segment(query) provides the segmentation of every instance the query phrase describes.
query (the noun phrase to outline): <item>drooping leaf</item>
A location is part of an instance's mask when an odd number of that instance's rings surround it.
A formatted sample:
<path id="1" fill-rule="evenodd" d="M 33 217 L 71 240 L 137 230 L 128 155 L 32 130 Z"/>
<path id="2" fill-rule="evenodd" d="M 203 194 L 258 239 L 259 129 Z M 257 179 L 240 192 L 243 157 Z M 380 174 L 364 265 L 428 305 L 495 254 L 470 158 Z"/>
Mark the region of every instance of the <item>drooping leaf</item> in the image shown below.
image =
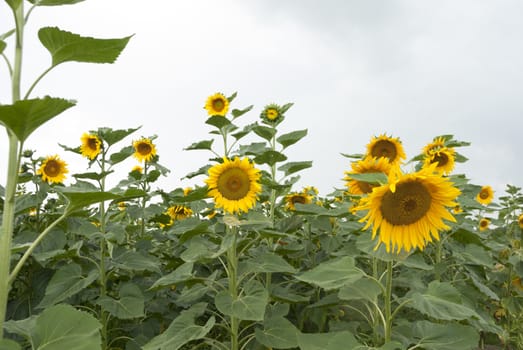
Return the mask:
<path id="1" fill-rule="evenodd" d="M 339 288 L 346 283 L 349 283 L 357 280 L 364 276 L 364 272 L 355 266 L 354 258 L 349 256 L 345 256 L 340 258 L 329 260 L 320 264 L 312 269 L 296 276 L 296 278 L 304 282 L 316 285 L 327 290 Z"/>
<path id="2" fill-rule="evenodd" d="M 251 105 L 241 110 L 237 109 L 233 109 L 231 112 L 232 115 L 234 119 L 235 119 L 252 110 L 253 106 L 254 105 Z"/>
<path id="3" fill-rule="evenodd" d="M 20 141 L 25 141 L 31 134 L 35 130 L 49 120 L 53 118 L 69 108 L 75 105 L 74 101 L 46 96 L 45 98 L 40 98 L 16 101 L 13 105 L 0 105 L 0 122 L 13 132 Z"/>
<path id="4" fill-rule="evenodd" d="M 139 287 L 132 283 L 124 283 L 119 290 L 119 298 L 117 299 L 107 296 L 102 296 L 95 302 L 114 316 L 120 319 L 130 319 L 144 316 L 144 297 Z"/>
<path id="5" fill-rule="evenodd" d="M 85 1 L 83 0 L 28 0 L 29 2 L 38 6 L 51 6 L 70 5 L 74 4 Z"/>
<path id="6" fill-rule="evenodd" d="M 131 156 L 134 152 L 134 148 L 131 146 L 126 146 L 119 151 L 115 153 L 112 153 L 109 158 L 110 164 L 114 166 L 115 165 L 123 161 Z"/>
<path id="7" fill-rule="evenodd" d="M 351 349 L 358 349 L 359 347 L 364 348 L 361 344 L 358 343 L 353 334 L 348 331 L 343 331 L 339 332 L 319 333 L 298 333 L 298 343 L 301 350 L 328 350 Z"/>
<path id="8" fill-rule="evenodd" d="M 375 302 L 378 296 L 382 293 L 382 289 L 379 284 L 376 280 L 364 277 L 355 281 L 351 283 L 348 283 L 341 287 L 338 293 L 338 297 L 343 300 L 357 300 L 357 299 L 370 301 L 371 302 Z"/>
<path id="9" fill-rule="evenodd" d="M 38 308 L 46 308 L 50 306 L 61 302 L 74 295 L 87 287 L 99 277 L 98 270 L 92 270 L 86 275 L 83 274 L 81 267 L 78 264 L 72 263 L 71 264 L 65 265 L 56 271 L 47 286 L 44 297 L 38 306 Z"/>
<path id="10" fill-rule="evenodd" d="M 274 316 L 264 320 L 263 325 L 263 329 L 259 328 L 255 329 L 256 340 L 267 347 L 279 349 L 285 349 L 294 348 L 298 346 L 297 338 L 299 331 L 292 322 L 281 316 Z"/>
<path id="11" fill-rule="evenodd" d="M 52 58 L 52 65 L 55 66 L 61 63 L 69 61 L 96 63 L 112 63 L 115 61 L 126 46 L 132 36 L 116 39 L 98 39 L 90 37 L 83 37 L 77 34 L 62 30 L 56 27 L 44 27 L 39 30 L 38 35 L 41 42 L 51 54 Z"/>
<path id="12" fill-rule="evenodd" d="M 303 130 L 299 130 L 295 131 L 285 134 L 282 135 L 277 138 L 277 142 L 281 144 L 283 148 L 287 148 L 289 146 L 294 144 L 300 140 L 307 135 L 308 131 L 309 130 L 305 129 Z"/>
<path id="13" fill-rule="evenodd" d="M 259 155 L 258 155 L 254 158 L 254 162 L 258 164 L 267 164 L 271 166 L 279 162 L 281 162 L 287 160 L 287 157 L 283 154 L 279 152 L 271 150 L 268 150 L 263 153 Z"/>
<path id="14" fill-rule="evenodd" d="M 303 161 L 299 162 L 288 162 L 278 167 L 278 171 L 279 170 L 284 172 L 285 176 L 289 176 L 289 175 L 308 168 L 312 167 L 312 161 Z"/>
<path id="15" fill-rule="evenodd" d="M 397 328 L 396 332 L 405 338 L 405 342 L 409 342 L 410 348 L 414 347 L 429 350 L 450 350 L 461 349 L 466 350 L 477 349 L 479 338 L 478 332 L 470 326 L 464 325 L 457 323 L 447 323 L 441 324 L 423 320 L 403 325 Z"/>
<path id="16" fill-rule="evenodd" d="M 241 320 L 248 320 L 259 321 L 263 320 L 266 306 L 268 302 L 268 292 L 261 283 L 255 280 L 250 280 L 244 287 L 243 293 L 239 296 L 235 298 L 231 295 L 229 291 L 222 291 L 217 294 L 215 298 L 215 304 L 218 310 L 224 314 L 230 316 L 235 317 Z"/>
<path id="17" fill-rule="evenodd" d="M 215 324 L 215 317 L 210 317 L 203 326 L 195 324 L 195 319 L 203 314 L 206 309 L 206 303 L 199 303 L 192 306 L 190 309 L 182 311 L 178 317 L 174 319 L 167 329 L 161 334 L 155 337 L 142 347 L 143 350 L 178 350 L 184 345 L 193 340 L 196 340 L 205 337 Z"/>
<path id="18" fill-rule="evenodd" d="M 162 287 L 169 286 L 194 278 L 193 269 L 194 264 L 191 262 L 186 262 L 179 266 L 173 271 L 157 280 L 150 288 L 151 289 Z"/>
<path id="19" fill-rule="evenodd" d="M 211 125 L 219 129 L 220 129 L 231 124 L 231 123 L 227 118 L 223 116 L 219 116 L 215 115 L 210 117 L 206 120 L 206 124 Z"/>
<path id="20" fill-rule="evenodd" d="M 40 314 L 36 320 L 35 326 L 31 333 L 31 342 L 34 350 L 86 350 L 101 349 L 100 322 L 87 312 L 80 311 L 69 305 L 61 304 L 46 309 Z"/>
<path id="21" fill-rule="evenodd" d="M 66 188 L 56 188 L 58 192 L 66 198 L 68 202 L 67 209 L 65 209 L 69 212 L 73 212 L 88 206 L 94 204 L 109 200 L 114 200 L 119 198 L 120 196 L 110 192 L 96 192 L 86 191 L 82 188 L 68 187 Z"/>
<path id="22" fill-rule="evenodd" d="M 194 143 L 183 149 L 186 150 L 210 150 L 212 149 L 212 145 L 214 141 L 214 139 L 210 139 L 212 140 L 205 140 Z"/>

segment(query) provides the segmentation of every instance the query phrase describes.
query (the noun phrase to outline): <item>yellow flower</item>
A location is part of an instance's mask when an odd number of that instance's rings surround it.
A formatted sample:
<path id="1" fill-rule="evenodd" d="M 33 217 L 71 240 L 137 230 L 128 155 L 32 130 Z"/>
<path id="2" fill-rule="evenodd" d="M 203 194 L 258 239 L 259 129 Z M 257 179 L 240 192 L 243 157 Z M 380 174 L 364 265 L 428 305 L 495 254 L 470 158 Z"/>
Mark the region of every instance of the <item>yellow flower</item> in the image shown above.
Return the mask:
<path id="1" fill-rule="evenodd" d="M 367 146 L 367 152 L 366 156 L 375 157 L 377 158 L 382 157 L 388 158 L 389 161 L 392 165 L 401 163 L 402 160 L 406 159 L 406 155 L 403 147 L 401 141 L 397 138 L 393 138 L 383 134 L 377 137 L 373 137 L 370 142 Z"/>
<path id="2" fill-rule="evenodd" d="M 490 223 L 490 219 L 486 218 L 482 218 L 479 223 L 479 229 L 480 231 L 484 231 L 488 229 Z"/>
<path id="3" fill-rule="evenodd" d="M 40 167 L 37 171 L 37 175 L 42 175 L 42 180 L 51 183 L 62 183 L 65 179 L 65 174 L 69 173 L 66 162 L 60 159 L 58 155 L 48 156 L 42 163 Z"/>
<path id="4" fill-rule="evenodd" d="M 170 216 L 174 221 L 178 220 L 182 220 L 188 217 L 190 217 L 193 213 L 193 211 L 189 208 L 183 205 L 176 205 L 168 208 L 166 214 Z"/>
<path id="5" fill-rule="evenodd" d="M 29 216 L 35 216 L 39 213 L 38 212 L 37 208 L 33 207 L 34 208 L 30 208 L 29 211 Z"/>
<path id="6" fill-rule="evenodd" d="M 127 206 L 126 202 L 119 202 L 118 201 L 117 206 L 120 211 L 124 211 L 125 210 Z"/>
<path id="7" fill-rule="evenodd" d="M 93 160 L 100 153 L 101 149 L 101 141 L 97 135 L 92 134 L 84 133 L 81 138 L 81 143 L 80 149 L 81 155 L 91 160 Z"/>
<path id="8" fill-rule="evenodd" d="M 455 214 L 459 214 L 463 212 L 463 210 L 459 204 L 455 206 L 452 210 L 453 213 Z"/>
<path id="9" fill-rule="evenodd" d="M 156 154 L 156 147 L 149 138 L 143 138 L 133 142 L 133 146 L 135 150 L 134 157 L 139 161 L 143 161 L 147 162 L 151 161 Z"/>
<path id="10" fill-rule="evenodd" d="M 134 172 L 143 173 L 143 167 L 139 165 L 135 165 L 132 169 L 131 172 Z"/>
<path id="11" fill-rule="evenodd" d="M 445 207 L 454 207 L 458 204 L 454 201 L 460 192 L 446 177 L 434 172 L 435 164 L 417 172 L 409 174 L 402 174 L 399 167 L 391 169 L 388 183 L 375 188 L 367 197 L 362 198 L 358 210 L 368 210 L 367 214 L 359 222 L 367 221 L 364 229 L 368 229 L 372 224 L 372 238 L 374 239 L 379 229 L 379 239 L 375 249 L 382 243 L 386 245 L 386 250 L 399 252 L 403 249 L 407 252 L 414 248 L 424 249 L 427 243 L 434 239 L 439 240 L 439 231 L 449 229 L 449 226 L 444 223 L 443 219 L 455 222 L 455 219 Z"/>
<path id="12" fill-rule="evenodd" d="M 204 108 L 205 108 L 210 116 L 224 116 L 227 114 L 229 106 L 229 102 L 227 98 L 223 94 L 219 93 L 216 93 L 208 97 Z"/>
<path id="13" fill-rule="evenodd" d="M 313 196 L 308 194 L 305 190 L 304 191 L 291 193 L 285 196 L 285 201 L 286 203 L 285 208 L 289 210 L 295 211 L 296 210 L 295 205 L 297 203 L 304 204 L 308 204 L 312 203 Z"/>
<path id="14" fill-rule="evenodd" d="M 492 201 L 494 197 L 494 192 L 491 186 L 483 186 L 478 194 L 477 193 L 476 200 L 480 203 L 486 205 L 490 204 Z"/>
<path id="15" fill-rule="evenodd" d="M 223 159 L 223 163 L 215 165 L 208 170 L 209 178 L 205 181 L 209 189 L 208 194 L 213 197 L 216 207 L 222 208 L 227 212 L 232 214 L 242 212 L 246 212 L 256 204 L 257 196 L 261 191 L 261 186 L 259 182 L 261 175 L 259 170 L 255 168 L 253 164 L 250 163 L 248 157 L 241 160 L 236 156 L 232 161 L 226 158 Z"/>
<path id="16" fill-rule="evenodd" d="M 263 121 L 269 124 L 276 124 L 280 123 L 283 119 L 283 115 L 280 106 L 276 104 L 270 104 L 266 106 L 265 106 L 263 111 L 262 111 L 260 116 Z"/>
<path id="17" fill-rule="evenodd" d="M 357 161 L 351 163 L 352 171 L 346 171 L 344 179 L 348 188 L 349 193 L 355 195 L 359 195 L 372 192 L 372 188 L 377 185 L 357 180 L 351 177 L 352 174 L 383 173 L 388 176 L 391 166 L 387 157 L 366 157 L 365 159 Z"/>
<path id="18" fill-rule="evenodd" d="M 193 189 L 191 187 L 187 187 L 183 189 L 184 196 L 187 196 Z"/>
<path id="19" fill-rule="evenodd" d="M 436 171 L 440 172 L 444 175 L 449 175 L 454 168 L 455 164 L 455 153 L 454 149 L 445 147 L 438 148 L 440 149 L 430 151 L 428 155 L 426 155 L 424 162 L 424 166 L 427 166 L 431 164 L 436 163 Z"/>
<path id="20" fill-rule="evenodd" d="M 518 223 L 520 228 L 523 229 L 523 214 L 520 214 L 518 218 Z"/>
<path id="21" fill-rule="evenodd" d="M 432 142 L 428 144 L 423 148 L 423 152 L 426 156 L 430 156 L 431 153 L 445 147 L 445 139 L 442 137 L 436 137 L 438 138 L 434 138 Z"/>

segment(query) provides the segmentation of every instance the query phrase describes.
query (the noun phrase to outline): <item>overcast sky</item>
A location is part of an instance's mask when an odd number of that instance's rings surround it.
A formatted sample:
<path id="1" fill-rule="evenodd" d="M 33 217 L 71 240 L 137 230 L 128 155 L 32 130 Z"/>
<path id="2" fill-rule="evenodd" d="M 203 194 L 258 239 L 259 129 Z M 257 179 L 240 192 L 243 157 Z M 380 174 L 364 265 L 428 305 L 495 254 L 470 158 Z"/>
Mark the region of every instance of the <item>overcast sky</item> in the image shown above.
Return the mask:
<path id="1" fill-rule="evenodd" d="M 309 135 L 286 153 L 291 161 L 313 160 L 313 168 L 302 172 L 300 185 L 314 185 L 325 195 L 344 186 L 343 171 L 350 169 L 350 161 L 339 153 L 363 153 L 371 136 L 386 133 L 402 140 L 409 159 L 419 153 L 424 145 L 440 134 L 453 134 L 457 140 L 472 142 L 471 146 L 457 150 L 470 160 L 455 171 L 464 173 L 477 185 L 492 185 L 499 196 L 508 184 L 523 186 L 523 164 L 521 160 L 523 120 L 523 2 L 519 0 L 358 1 L 338 0 L 222 0 L 182 1 L 88 0 L 72 6 L 43 8 L 34 10 L 26 31 L 24 90 L 50 63 L 50 56 L 37 40 L 36 30 L 44 26 L 54 26 L 86 36 L 106 38 L 134 35 L 115 65 L 66 63 L 55 69 L 36 88 L 32 97 L 47 95 L 75 99 L 79 104 L 43 126 L 27 141 L 27 148 L 36 149 L 39 156 L 58 153 L 70 164 L 71 172 L 82 172 L 87 163 L 78 156 L 62 151 L 57 143 L 78 146 L 82 132 L 104 126 L 115 128 L 142 127 L 133 137 L 159 135 L 156 141 L 161 164 L 173 171 L 161 184 L 163 189 L 170 190 L 196 182 L 203 184 L 203 177 L 187 181 L 181 178 L 207 163 L 210 154 L 204 151 L 182 151 L 191 143 L 210 138 L 203 106 L 208 95 L 218 92 L 228 95 L 239 92 L 232 107 L 240 109 L 252 104 L 255 109 L 238 121 L 246 124 L 256 121 L 265 104 L 294 102 L 279 132 L 308 129 Z M 7 69 L 0 64 L 0 103 L 10 103 Z M 6 4 L 1 4 L 0 29 L 5 32 L 13 25 Z M 0 178 L 4 184 L 6 152 L 0 152 L 2 171 Z M 6 149 L 6 137 L 0 135 L 0 146 Z M 12 57 L 12 46 L 5 52 Z M 129 169 L 136 163 L 128 161 Z"/>

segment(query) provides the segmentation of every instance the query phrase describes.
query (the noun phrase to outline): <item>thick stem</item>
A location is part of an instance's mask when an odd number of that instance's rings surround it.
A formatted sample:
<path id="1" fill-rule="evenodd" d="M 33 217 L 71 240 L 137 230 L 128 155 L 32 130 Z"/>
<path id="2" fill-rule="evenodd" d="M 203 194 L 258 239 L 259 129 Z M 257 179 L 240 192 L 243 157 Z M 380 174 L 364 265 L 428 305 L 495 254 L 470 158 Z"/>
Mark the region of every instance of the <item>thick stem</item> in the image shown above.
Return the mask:
<path id="1" fill-rule="evenodd" d="M 105 239 L 106 227 L 105 223 L 106 221 L 105 215 L 106 216 L 105 204 L 103 201 L 99 203 L 100 231 L 103 236 L 100 241 L 100 260 L 99 264 L 100 284 L 100 297 L 105 297 L 107 293 L 107 282 L 106 263 L 105 259 L 106 253 L 106 243 Z M 102 305 L 100 308 L 100 315 L 102 342 L 102 348 L 103 350 L 107 349 L 108 340 L 107 329 L 108 319 L 109 315 Z M 102 153 L 102 158 L 100 164 L 100 169 L 102 176 L 100 183 L 100 191 L 105 192 L 105 158 L 106 154 L 104 150 Z"/>
<path id="2" fill-rule="evenodd" d="M 228 227 L 227 230 L 230 230 L 233 235 L 233 242 L 231 246 L 227 251 L 227 262 L 229 274 L 228 276 L 229 280 L 229 292 L 234 302 L 238 297 L 238 284 L 237 286 L 238 279 L 237 275 L 238 259 L 236 249 L 237 231 L 237 227 Z M 239 321 L 237 317 L 231 316 L 230 322 L 231 340 L 231 350 L 239 350 Z"/>
<path id="3" fill-rule="evenodd" d="M 392 261 L 387 261 L 386 284 L 386 293 L 384 297 L 385 307 L 385 343 L 389 343 L 391 339 L 392 323 L 391 301 L 392 295 L 392 278 L 393 272 Z"/>

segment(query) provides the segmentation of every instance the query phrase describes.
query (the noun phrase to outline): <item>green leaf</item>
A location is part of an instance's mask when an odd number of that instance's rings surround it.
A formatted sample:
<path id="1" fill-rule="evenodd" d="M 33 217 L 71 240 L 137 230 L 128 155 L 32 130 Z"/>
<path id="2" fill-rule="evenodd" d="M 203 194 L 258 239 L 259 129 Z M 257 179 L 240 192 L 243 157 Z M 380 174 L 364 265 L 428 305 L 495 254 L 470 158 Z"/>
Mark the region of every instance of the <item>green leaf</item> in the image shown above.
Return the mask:
<path id="1" fill-rule="evenodd" d="M 0 55 L 3 52 L 7 45 L 5 42 L 6 41 L 0 40 Z"/>
<path id="2" fill-rule="evenodd" d="M 248 112 L 253 109 L 253 105 L 251 105 L 241 110 L 237 109 L 233 109 L 231 112 L 232 115 L 234 119 L 235 119 Z"/>
<path id="3" fill-rule="evenodd" d="M 98 129 L 98 136 L 108 144 L 109 147 L 120 141 L 129 135 L 140 129 L 141 127 L 125 129 L 120 129 L 114 130 L 110 128 L 104 127 Z"/>
<path id="4" fill-rule="evenodd" d="M 0 349 L 7 350 L 21 350 L 21 346 L 17 343 L 15 341 L 8 339 L 0 339 Z"/>
<path id="5" fill-rule="evenodd" d="M 46 308 L 52 305 L 59 303 L 76 294 L 87 287 L 99 277 L 97 270 L 90 271 L 88 275 L 84 275 L 80 266 L 74 263 L 66 265 L 57 270 L 47 285 L 44 297 L 37 307 L 40 308 Z"/>
<path id="6" fill-rule="evenodd" d="M 479 341 L 479 334 L 475 329 L 469 326 L 456 323 L 449 323 L 443 324 L 424 321 L 425 320 L 407 324 L 397 328 L 396 331 L 404 336 L 409 343 L 410 347 L 420 348 L 428 350 L 453 350 L 458 349 L 462 350 L 473 349 L 477 349 Z"/>
<path id="7" fill-rule="evenodd" d="M 194 264 L 191 262 L 186 262 L 179 266 L 173 271 L 157 280 L 150 288 L 151 289 L 168 286 L 189 280 L 194 278 L 193 269 Z"/>
<path id="8" fill-rule="evenodd" d="M 371 302 L 375 302 L 378 296 L 382 293 L 382 289 L 379 284 L 376 280 L 364 277 L 351 283 L 347 283 L 347 284 L 341 287 L 338 293 L 338 297 L 343 300 L 366 300 Z"/>
<path id="9" fill-rule="evenodd" d="M 214 139 L 210 139 L 212 140 L 205 140 L 198 142 L 192 144 L 183 150 L 210 150 L 212 149 L 212 145 L 214 141 Z"/>
<path id="10" fill-rule="evenodd" d="M 254 162 L 258 164 L 268 164 L 270 167 L 278 162 L 281 162 L 287 160 L 287 157 L 283 154 L 279 152 L 271 150 L 268 150 L 254 158 Z"/>
<path id="11" fill-rule="evenodd" d="M 285 148 L 289 146 L 294 144 L 307 135 L 308 131 L 307 129 L 303 129 L 305 130 L 301 130 L 295 131 L 285 134 L 282 135 L 277 138 L 277 142 L 279 143 Z"/>
<path id="12" fill-rule="evenodd" d="M 255 280 L 247 282 L 240 296 L 235 298 L 227 291 L 220 291 L 215 297 L 215 304 L 218 310 L 224 314 L 242 320 L 248 320 L 259 321 L 263 320 L 266 306 L 268 302 L 268 293 L 264 286 L 259 282 Z"/>
<path id="13" fill-rule="evenodd" d="M 39 127 L 49 120 L 71 107 L 75 105 L 74 101 L 46 96 L 47 97 L 41 98 L 16 101 L 13 105 L 0 105 L 0 122 L 15 134 L 20 141 L 24 141 Z"/>
<path id="14" fill-rule="evenodd" d="M 216 128 L 220 129 L 226 126 L 231 124 L 231 123 L 227 118 L 223 116 L 219 116 L 215 115 L 208 118 L 205 123 L 209 125 L 215 126 Z"/>
<path id="15" fill-rule="evenodd" d="M 67 187 L 69 188 L 58 188 L 57 186 L 56 190 L 67 199 L 68 203 L 66 211 L 73 212 L 93 204 L 109 200 L 113 200 L 121 197 L 111 192 L 88 192 L 81 188 Z"/>
<path id="16" fill-rule="evenodd" d="M 375 172 L 377 173 L 370 173 L 354 174 L 350 174 L 347 176 L 354 180 L 375 184 L 383 184 L 388 182 L 388 178 L 385 174 L 380 172 Z"/>
<path id="17" fill-rule="evenodd" d="M 38 6 L 50 6 L 69 5 L 75 4 L 77 3 L 85 1 L 83 0 L 28 0 L 29 2 Z"/>
<path id="18" fill-rule="evenodd" d="M 31 342 L 34 350 L 92 350 L 101 348 L 100 323 L 92 316 L 89 313 L 80 311 L 69 305 L 62 304 L 53 306 L 44 310 L 37 318 L 35 327 L 31 332 Z"/>
<path id="19" fill-rule="evenodd" d="M 284 172 L 285 176 L 289 176 L 291 174 L 295 173 L 304 169 L 312 167 L 312 161 L 302 161 L 300 162 L 289 162 L 280 166 L 278 169 L 279 170 Z"/>
<path id="20" fill-rule="evenodd" d="M 36 323 L 37 315 L 33 315 L 25 319 L 19 320 L 9 320 L 4 323 L 4 330 L 8 332 L 13 334 L 17 334 L 25 338 L 30 338 L 31 332 L 35 327 Z"/>
<path id="21" fill-rule="evenodd" d="M 340 332 L 318 333 L 302 333 L 298 334 L 298 343 L 301 350 L 328 350 L 351 349 L 362 349 L 365 347 L 358 343 L 353 334 L 348 331 L 342 331 Z"/>
<path id="22" fill-rule="evenodd" d="M 240 155 L 253 155 L 255 156 L 263 154 L 266 151 L 271 149 L 267 148 L 266 143 L 264 142 L 255 142 L 257 143 L 252 143 L 248 145 L 242 145 L 239 147 L 239 151 L 238 151 Z"/>
<path id="23" fill-rule="evenodd" d="M 320 264 L 314 268 L 295 277 L 301 281 L 316 285 L 327 290 L 339 288 L 345 284 L 353 282 L 364 276 L 364 272 L 355 267 L 355 259 L 349 256 L 345 256 L 340 258 L 329 260 Z"/>
<path id="24" fill-rule="evenodd" d="M 131 146 L 127 146 L 123 148 L 118 152 L 114 153 L 110 155 L 109 160 L 111 165 L 114 165 L 119 163 L 130 157 L 134 152 L 134 148 Z"/>
<path id="25" fill-rule="evenodd" d="M 215 318 L 211 316 L 203 326 L 195 324 L 195 318 L 200 317 L 206 310 L 206 303 L 199 303 L 192 306 L 190 309 L 182 311 L 178 317 L 174 319 L 167 329 L 161 334 L 155 337 L 142 347 L 143 350 L 177 350 L 189 342 L 195 340 L 205 337 L 215 324 Z"/>
<path id="26" fill-rule="evenodd" d="M 274 273 L 278 272 L 287 273 L 295 273 L 296 269 L 288 263 L 285 259 L 278 255 L 274 253 L 268 252 L 264 252 L 252 258 L 245 260 L 245 263 L 249 272 L 255 272 Z"/>
<path id="27" fill-rule="evenodd" d="M 459 291 L 448 282 L 444 282 L 433 281 L 429 285 L 426 291 L 422 293 L 418 292 L 414 292 L 408 295 L 412 301 L 406 305 L 407 307 L 411 307 L 432 318 L 442 320 L 462 320 L 474 317 L 479 319 L 481 317 L 473 310 L 464 305 L 463 305 Z"/>
<path id="28" fill-rule="evenodd" d="M 160 266 L 160 261 L 155 257 L 151 255 L 144 256 L 139 252 L 129 250 L 125 250 L 122 254 L 115 254 L 114 262 L 115 266 L 120 268 L 124 270 L 141 271 L 151 271 L 161 273 L 159 266 Z"/>
<path id="29" fill-rule="evenodd" d="M 275 128 L 268 127 L 260 125 L 253 125 L 252 129 L 257 135 L 263 138 L 268 141 L 272 139 L 276 132 Z"/>
<path id="30" fill-rule="evenodd" d="M 102 296 L 95 302 L 100 305 L 114 316 L 120 319 L 130 319 L 144 316 L 144 297 L 139 287 L 132 283 L 124 283 L 119 290 L 119 299 L 114 299 L 108 296 Z"/>
<path id="31" fill-rule="evenodd" d="M 66 31 L 61 30 L 56 27 L 44 27 L 39 30 L 38 35 L 41 42 L 52 55 L 52 65 L 55 66 L 61 63 L 69 61 L 96 63 L 112 63 L 117 59 L 121 52 L 126 46 L 131 36 L 118 39 L 97 39 L 90 37 L 85 37 Z"/>
<path id="32" fill-rule="evenodd" d="M 264 329 L 256 328 L 255 331 L 256 340 L 267 347 L 272 348 L 283 349 L 294 348 L 298 346 L 297 338 L 299 331 L 290 321 L 283 317 L 279 316 L 266 319 L 263 323 Z"/>

